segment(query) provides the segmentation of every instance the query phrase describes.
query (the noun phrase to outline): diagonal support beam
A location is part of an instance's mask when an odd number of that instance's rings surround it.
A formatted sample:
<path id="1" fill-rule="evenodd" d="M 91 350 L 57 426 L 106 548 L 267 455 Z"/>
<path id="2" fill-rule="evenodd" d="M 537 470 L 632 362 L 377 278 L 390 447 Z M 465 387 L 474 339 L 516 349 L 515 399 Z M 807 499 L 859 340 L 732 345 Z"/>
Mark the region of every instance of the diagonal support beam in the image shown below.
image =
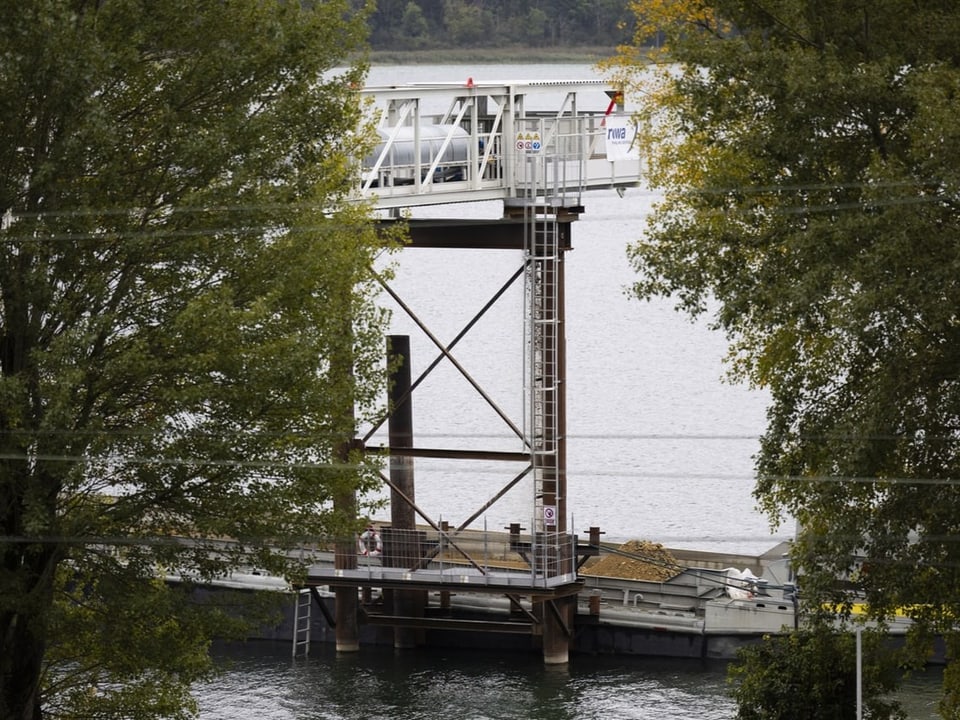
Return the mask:
<path id="1" fill-rule="evenodd" d="M 441 347 L 441 351 L 436 357 L 411 385 L 409 392 L 400 398 L 399 403 L 406 402 L 419 385 L 423 382 L 436 367 L 470 331 L 487 312 L 524 273 L 525 269 L 522 265 L 514 273 L 473 317 L 447 346 L 445 352 Z M 379 419 L 363 438 L 363 442 L 368 441 L 387 420 L 389 416 L 388 414 Z M 385 281 L 378 277 L 378 282 L 388 290 L 392 296 L 396 298 L 395 294 L 385 285 Z M 412 315 L 412 310 L 404 309 L 420 325 L 420 321 Z"/>
<path id="2" fill-rule="evenodd" d="M 398 495 L 402 501 L 415 510 L 418 515 L 437 532 L 443 534 L 443 532 L 439 525 L 434 521 L 410 498 L 399 488 L 384 474 L 380 472 L 381 479 L 387 484 L 390 489 Z M 452 547 L 462 554 L 467 561 L 482 574 L 487 575 L 486 570 L 481 566 L 465 551 L 456 545 L 451 538 L 450 541 Z M 421 565 L 418 563 L 414 570 Z"/>
<path id="3" fill-rule="evenodd" d="M 388 284 L 379 273 L 372 269 L 370 271 L 378 282 L 417 325 L 421 330 L 461 374 L 476 391 L 515 434 L 519 438 L 524 438 L 524 433 L 493 400 L 479 384 L 420 319 Z"/>

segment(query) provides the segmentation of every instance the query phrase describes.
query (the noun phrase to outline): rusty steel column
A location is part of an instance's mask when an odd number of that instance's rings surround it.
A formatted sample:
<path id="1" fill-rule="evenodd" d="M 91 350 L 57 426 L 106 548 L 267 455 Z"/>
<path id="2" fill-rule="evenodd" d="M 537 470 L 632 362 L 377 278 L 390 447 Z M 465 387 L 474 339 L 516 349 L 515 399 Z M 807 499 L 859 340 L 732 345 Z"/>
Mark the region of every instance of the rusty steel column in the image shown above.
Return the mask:
<path id="1" fill-rule="evenodd" d="M 335 643 L 337 652 L 359 652 L 358 611 L 358 604 L 357 591 L 355 587 L 334 587 L 335 599 Z"/>
<path id="2" fill-rule="evenodd" d="M 543 614 L 542 618 L 543 628 L 542 647 L 544 663 L 550 665 L 565 664 L 569 662 L 570 639 L 570 632 L 574 618 L 571 598 L 561 598 L 543 603 Z"/>
<path id="3" fill-rule="evenodd" d="M 405 335 L 391 335 L 387 337 L 388 347 L 388 361 L 390 365 L 388 400 L 389 406 L 388 434 L 390 448 L 409 448 L 413 446 L 413 418 L 411 393 L 410 337 Z M 389 461 L 390 478 L 393 485 L 391 492 L 391 524 L 394 529 L 414 530 L 416 517 L 414 509 L 402 496 L 415 501 L 415 488 L 413 466 L 413 457 L 391 453 Z"/>
<path id="4" fill-rule="evenodd" d="M 337 586 L 333 588 L 335 599 L 335 643 L 337 652 L 357 652 L 359 648 L 358 609 L 358 593 L 355 587 Z M 357 568 L 357 552 L 356 543 L 352 537 L 335 543 L 334 568 L 344 570 L 352 570 Z M 335 496 L 334 505 L 337 512 L 352 518 L 356 517 L 357 510 L 356 496 L 354 491 Z M 346 462 L 349 454 L 349 444 L 344 444 L 338 451 L 339 460 Z"/>
<path id="5" fill-rule="evenodd" d="M 556 573 L 563 573 L 570 562 L 567 545 L 563 541 L 567 525 L 566 387 L 565 296 L 564 250 L 558 245 L 556 256 L 544 260 L 545 281 L 554 284 L 555 296 L 546 295 L 545 300 L 551 305 L 547 310 L 556 321 L 546 327 L 545 348 L 554 361 L 545 366 L 548 375 L 543 380 L 545 385 L 555 387 L 554 403 L 555 422 L 547 430 L 557 433 L 548 440 L 556 450 L 544 470 L 543 507 L 552 506 L 556 509 L 554 527 L 544 527 L 546 533 L 555 532 L 556 540 L 544 548 L 547 562 L 556 565 Z M 568 664 L 574 613 L 568 597 L 543 604 L 543 627 L 542 648 L 545 665 Z"/>
<path id="6" fill-rule="evenodd" d="M 391 483 L 391 529 L 385 534 L 384 565 L 414 567 L 420 561 L 422 553 L 417 531 L 415 508 L 406 500 L 415 501 L 414 464 L 413 457 L 390 454 L 389 468 Z M 390 335 L 388 339 L 388 359 L 390 371 L 388 436 L 390 447 L 409 448 L 413 446 L 413 421 L 411 389 L 410 337 L 403 335 Z M 391 593 L 394 614 L 409 617 L 422 617 L 424 613 L 424 600 L 422 590 L 396 590 Z M 414 628 L 394 627 L 394 647 L 400 649 L 417 647 L 417 632 Z"/>

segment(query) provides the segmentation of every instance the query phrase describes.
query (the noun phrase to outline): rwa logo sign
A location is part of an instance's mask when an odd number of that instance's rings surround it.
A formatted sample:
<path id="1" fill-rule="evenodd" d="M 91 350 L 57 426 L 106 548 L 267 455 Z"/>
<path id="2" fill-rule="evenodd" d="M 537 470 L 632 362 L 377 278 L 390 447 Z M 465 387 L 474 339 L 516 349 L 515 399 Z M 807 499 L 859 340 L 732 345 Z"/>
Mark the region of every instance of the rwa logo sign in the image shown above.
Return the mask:
<path id="1" fill-rule="evenodd" d="M 607 159 L 611 161 L 626 160 L 639 160 L 639 150 L 636 145 L 637 127 L 629 116 L 619 115 L 608 115 L 605 120 L 606 128 L 606 151 Z"/>

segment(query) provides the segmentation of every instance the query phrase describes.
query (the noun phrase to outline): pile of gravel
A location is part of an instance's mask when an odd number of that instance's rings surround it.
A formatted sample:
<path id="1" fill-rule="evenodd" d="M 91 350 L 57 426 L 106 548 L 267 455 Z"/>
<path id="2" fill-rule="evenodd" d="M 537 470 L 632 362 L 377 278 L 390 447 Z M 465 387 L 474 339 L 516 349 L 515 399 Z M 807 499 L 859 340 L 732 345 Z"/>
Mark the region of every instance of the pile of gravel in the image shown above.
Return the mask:
<path id="1" fill-rule="evenodd" d="M 631 540 L 619 546 L 618 550 L 635 557 L 629 557 L 614 553 L 605 553 L 597 560 L 593 561 L 580 570 L 580 574 L 585 575 L 663 582 L 677 575 L 682 569 L 675 557 L 660 544 L 642 540 Z"/>

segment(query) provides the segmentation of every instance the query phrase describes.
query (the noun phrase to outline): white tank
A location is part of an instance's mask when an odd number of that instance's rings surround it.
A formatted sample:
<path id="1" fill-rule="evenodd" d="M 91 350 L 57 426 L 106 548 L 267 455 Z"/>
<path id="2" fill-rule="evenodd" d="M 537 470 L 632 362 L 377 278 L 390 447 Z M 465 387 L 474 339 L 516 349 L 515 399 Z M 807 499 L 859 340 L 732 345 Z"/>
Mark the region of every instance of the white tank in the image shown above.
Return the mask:
<path id="1" fill-rule="evenodd" d="M 463 179 L 465 166 L 469 159 L 469 147 L 470 137 L 466 130 L 458 126 L 448 125 L 427 125 L 419 127 L 421 172 L 425 175 L 439 154 L 446 138 L 450 135 L 450 140 L 438 165 L 434 181 Z M 414 127 L 401 127 L 396 136 L 379 168 L 379 175 L 396 179 L 405 178 L 412 180 L 415 155 Z M 382 140 L 364 162 L 364 168 L 372 169 L 387 146 L 390 133 L 383 130 L 378 130 Z"/>

